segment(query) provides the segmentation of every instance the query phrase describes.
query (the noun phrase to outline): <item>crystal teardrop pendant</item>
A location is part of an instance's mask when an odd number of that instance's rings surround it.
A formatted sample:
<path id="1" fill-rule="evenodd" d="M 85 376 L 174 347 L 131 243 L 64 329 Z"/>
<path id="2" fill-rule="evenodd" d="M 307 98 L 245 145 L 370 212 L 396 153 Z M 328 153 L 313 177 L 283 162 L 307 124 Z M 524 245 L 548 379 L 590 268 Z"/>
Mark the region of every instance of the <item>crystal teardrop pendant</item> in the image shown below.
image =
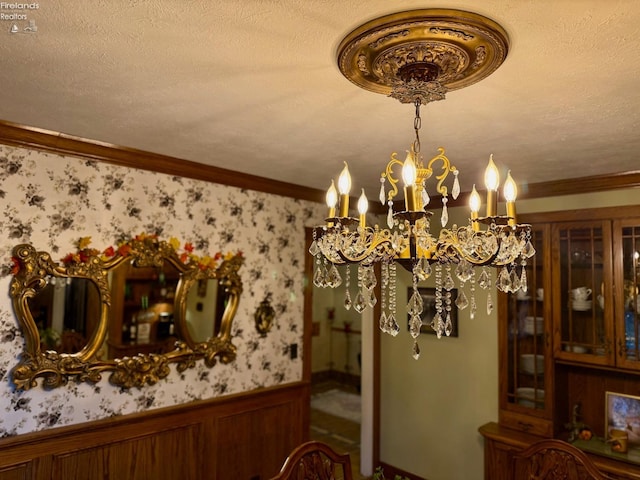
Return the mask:
<path id="1" fill-rule="evenodd" d="M 415 360 L 418 360 L 420 356 L 420 349 L 417 340 L 415 340 L 414 343 L 413 348 L 412 355 Z"/>
<path id="2" fill-rule="evenodd" d="M 450 313 L 447 313 L 447 316 L 445 324 L 445 332 L 446 336 L 450 336 L 453 330 L 453 326 Z"/>
<path id="3" fill-rule="evenodd" d="M 380 330 L 384 333 L 388 333 L 388 330 L 387 317 L 386 313 L 383 311 L 380 317 L 379 322 L 379 326 Z"/>
<path id="4" fill-rule="evenodd" d="M 420 335 L 420 331 L 422 323 L 421 319 L 418 315 L 414 315 L 411 317 L 410 326 L 410 334 L 414 339 L 418 337 Z"/>
<path id="5" fill-rule="evenodd" d="M 389 333 L 394 337 L 397 336 L 400 330 L 400 328 L 396 320 L 395 315 L 393 313 L 388 316 L 389 329 Z"/>
<path id="6" fill-rule="evenodd" d="M 377 299 L 375 294 L 373 290 L 367 290 L 365 295 L 367 298 L 366 297 L 367 305 L 371 308 L 373 308 L 377 303 Z"/>
<path id="7" fill-rule="evenodd" d="M 453 172 L 454 176 L 454 181 L 452 189 L 452 196 L 454 200 L 457 199 L 460 193 L 460 186 L 458 178 L 459 171 L 457 170 L 456 170 Z"/>
<path id="8" fill-rule="evenodd" d="M 314 257 L 316 257 L 320 250 L 317 244 L 317 240 L 313 240 L 308 250 L 310 254 Z"/>
<path id="9" fill-rule="evenodd" d="M 386 204 L 385 203 L 385 191 L 384 187 L 385 179 L 383 178 L 380 179 L 381 184 L 379 196 L 379 199 L 382 205 Z"/>
<path id="10" fill-rule="evenodd" d="M 441 216 L 441 225 L 443 228 L 447 225 L 449 217 L 448 215 L 447 202 L 448 201 L 446 197 L 443 197 L 442 201 L 443 203 L 442 211 Z"/>
<path id="11" fill-rule="evenodd" d="M 359 291 L 356 297 L 356 299 L 354 303 L 354 308 L 358 313 L 362 313 L 366 307 L 367 303 L 362 292 L 363 291 Z"/>
<path id="12" fill-rule="evenodd" d="M 526 272 L 526 270 L 523 266 L 522 271 L 520 278 L 520 287 L 523 292 L 523 293 L 527 293 L 528 289 L 528 282 Z"/>
<path id="13" fill-rule="evenodd" d="M 416 289 L 412 295 L 407 306 L 408 312 L 412 315 L 419 315 L 423 310 L 423 302 L 422 297 Z"/>
<path id="14" fill-rule="evenodd" d="M 522 252 L 522 256 L 526 258 L 529 258 L 535 255 L 536 251 L 532 244 L 530 240 L 527 240 L 527 242 L 524 247 Z"/>
<path id="15" fill-rule="evenodd" d="M 515 292 L 520 289 L 520 280 L 517 274 L 516 269 L 517 268 L 513 267 L 510 274 L 509 279 L 510 279 L 509 286 L 509 291 L 514 292 Z"/>
<path id="16" fill-rule="evenodd" d="M 467 282 L 471 277 L 473 272 L 473 268 L 469 262 L 464 260 L 459 262 L 456 268 L 455 273 L 457 278 L 463 282 Z"/>
<path id="17" fill-rule="evenodd" d="M 422 203 L 423 207 L 425 207 L 429 204 L 430 200 L 430 198 L 425 188 L 422 191 Z"/>
<path id="18" fill-rule="evenodd" d="M 482 289 L 486 289 L 490 287 L 491 285 L 491 281 L 488 273 L 486 269 L 484 267 L 478 279 L 478 284 Z"/>
<path id="19" fill-rule="evenodd" d="M 376 276 L 374 270 L 372 266 L 363 267 L 362 274 L 362 284 L 366 289 L 371 290 L 376 286 L 377 282 Z"/>
<path id="20" fill-rule="evenodd" d="M 446 291 L 449 291 L 455 288 L 455 284 L 451 275 L 448 271 L 443 286 Z"/>
<path id="21" fill-rule="evenodd" d="M 344 306 L 346 310 L 350 310 L 350 309 L 352 305 L 352 301 L 349 290 L 347 290 L 345 295 Z"/>
<path id="22" fill-rule="evenodd" d="M 469 302 L 466 295 L 465 295 L 464 291 L 460 290 L 460 293 L 456 299 L 455 303 L 456 307 L 460 310 L 463 310 L 468 307 L 469 303 Z"/>
<path id="23" fill-rule="evenodd" d="M 334 288 L 339 287 L 342 283 L 342 278 L 335 264 L 329 269 L 328 275 L 326 280 L 329 287 Z"/>
<path id="24" fill-rule="evenodd" d="M 394 224 L 393 211 L 392 205 L 393 205 L 391 201 L 390 202 L 389 200 L 388 205 L 387 224 L 389 228 L 393 228 Z"/>
<path id="25" fill-rule="evenodd" d="M 323 269 L 322 265 L 318 265 L 315 270 L 313 278 L 313 282 L 316 287 L 324 287 L 325 285 L 325 281 L 323 273 Z"/>
<path id="26" fill-rule="evenodd" d="M 496 285 L 498 289 L 504 292 L 510 292 L 510 275 L 506 267 L 503 267 L 500 272 L 497 279 Z"/>

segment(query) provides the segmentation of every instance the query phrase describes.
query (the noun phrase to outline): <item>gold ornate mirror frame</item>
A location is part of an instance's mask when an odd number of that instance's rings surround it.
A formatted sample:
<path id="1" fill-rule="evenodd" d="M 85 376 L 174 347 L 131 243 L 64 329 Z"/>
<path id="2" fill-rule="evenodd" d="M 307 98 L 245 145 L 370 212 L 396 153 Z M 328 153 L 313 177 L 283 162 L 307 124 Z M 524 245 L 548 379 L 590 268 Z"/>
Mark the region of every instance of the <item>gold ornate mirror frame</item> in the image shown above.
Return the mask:
<path id="1" fill-rule="evenodd" d="M 12 379 L 17 389 L 27 390 L 37 385 L 38 378 L 42 378 L 44 388 L 53 388 L 66 384 L 70 378 L 95 383 L 102 379 L 102 372 L 111 372 L 109 379 L 111 383 L 126 388 L 151 385 L 170 374 L 169 364 L 175 363 L 178 372 L 194 367 L 197 359 L 203 359 L 208 367 L 214 366 L 218 359 L 223 363 L 229 363 L 236 358 L 236 348 L 231 341 L 231 328 L 242 290 L 242 283 L 238 271 L 244 261 L 241 253 L 200 257 L 194 255 L 188 243 L 179 254 L 180 243 L 175 239 L 163 241 L 152 235 L 142 234 L 119 244 L 117 249 L 110 247 L 102 252 L 88 247 L 89 238 L 81 239 L 76 253 L 67 255 L 60 263 L 53 261 L 49 253 L 36 250 L 32 245 L 24 244 L 16 246 L 13 251 L 13 277 L 10 287 L 10 296 L 25 339 L 25 347 L 18 364 L 12 371 Z M 109 281 L 110 274 L 119 266 L 127 262 L 136 267 L 162 267 L 167 262 L 177 269 L 179 276 L 173 306 L 175 326 L 178 339 L 173 350 L 166 353 L 137 354 L 111 360 L 101 359 L 98 353 L 107 340 L 112 302 L 112 291 Z M 66 279 L 87 279 L 96 285 L 100 299 L 100 317 L 86 344 L 76 353 L 61 353 L 43 348 L 39 330 L 30 309 L 29 300 L 37 295 L 55 278 Z M 219 327 L 212 337 L 203 342 L 194 342 L 186 325 L 186 294 L 200 280 L 216 279 L 225 295 L 224 309 Z"/>

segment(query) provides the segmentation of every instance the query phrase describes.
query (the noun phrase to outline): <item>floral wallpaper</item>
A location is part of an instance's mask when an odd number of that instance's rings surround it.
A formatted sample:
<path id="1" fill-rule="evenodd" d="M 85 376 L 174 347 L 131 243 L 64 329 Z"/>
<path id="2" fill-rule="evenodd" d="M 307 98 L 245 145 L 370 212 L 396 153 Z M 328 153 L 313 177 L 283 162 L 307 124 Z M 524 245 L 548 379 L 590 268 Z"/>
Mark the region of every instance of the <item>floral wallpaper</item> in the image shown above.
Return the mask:
<path id="1" fill-rule="evenodd" d="M 12 247 L 20 243 L 31 243 L 36 249 L 50 252 L 56 261 L 73 251 L 79 237 L 91 236 L 94 248 L 106 248 L 118 238 L 143 233 L 155 233 L 162 237 L 176 237 L 195 246 L 195 252 L 204 255 L 218 251 L 242 250 L 246 261 L 240 271 L 244 287 L 233 329 L 233 342 L 237 347 L 237 360 L 227 365 L 218 364 L 211 370 L 200 360 L 195 368 L 177 374 L 174 365 L 168 378 L 153 386 L 127 390 L 110 385 L 107 374 L 96 384 L 69 382 L 66 386 L 48 391 L 39 386 L 27 391 L 16 391 L 11 384 L 10 372 L 23 348 L 23 338 L 9 298 L 10 276 L 0 278 L 0 437 L 8 436 L 168 406 L 297 381 L 302 377 L 302 364 L 304 241 L 304 227 L 313 225 L 327 213 L 320 204 L 174 176 L 116 166 L 102 162 L 0 145 L 0 263 L 9 265 Z M 276 311 L 276 323 L 267 337 L 261 337 L 254 327 L 253 311 L 268 294 Z M 289 348 L 296 343 L 299 350 L 297 359 L 290 360 Z"/>

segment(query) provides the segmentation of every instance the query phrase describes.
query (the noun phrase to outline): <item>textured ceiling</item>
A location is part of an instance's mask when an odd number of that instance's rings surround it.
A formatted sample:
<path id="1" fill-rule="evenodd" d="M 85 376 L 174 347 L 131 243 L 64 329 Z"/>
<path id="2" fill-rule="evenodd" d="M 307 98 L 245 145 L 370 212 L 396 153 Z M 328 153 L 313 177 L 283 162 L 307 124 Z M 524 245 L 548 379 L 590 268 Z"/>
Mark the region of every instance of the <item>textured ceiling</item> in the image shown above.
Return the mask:
<path id="1" fill-rule="evenodd" d="M 349 161 L 355 188 L 366 187 L 370 198 L 377 197 L 379 173 L 393 151 L 405 152 L 413 138 L 413 107 L 357 88 L 340 74 L 334 60 L 337 44 L 352 28 L 381 15 L 415 8 L 455 8 L 472 11 L 493 18 L 506 29 L 512 42 L 506 61 L 495 73 L 475 85 L 449 93 L 446 100 L 423 107 L 422 152 L 427 154 L 442 146 L 460 171 L 463 191 L 480 182 L 490 152 L 501 169 L 509 169 L 520 184 L 640 169 L 640 4 L 635 0 L 568 0 L 404 1 L 286 0 L 282 1 L 84 0 L 41 0 L 38 9 L 25 12 L 27 20 L 1 21 L 0 119 L 322 189 L 339 173 L 343 161 Z M 38 27 L 35 33 L 23 32 L 30 19 Z M 19 26 L 20 33 L 8 33 L 13 22 Z"/>

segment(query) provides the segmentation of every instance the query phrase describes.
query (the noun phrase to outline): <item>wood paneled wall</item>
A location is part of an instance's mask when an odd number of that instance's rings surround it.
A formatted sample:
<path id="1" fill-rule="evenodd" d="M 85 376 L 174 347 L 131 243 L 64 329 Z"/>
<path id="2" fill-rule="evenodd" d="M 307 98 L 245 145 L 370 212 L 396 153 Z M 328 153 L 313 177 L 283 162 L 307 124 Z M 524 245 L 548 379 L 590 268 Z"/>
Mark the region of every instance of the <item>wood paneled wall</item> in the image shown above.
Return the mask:
<path id="1" fill-rule="evenodd" d="M 0 480 L 69 480 L 73 479 L 94 480 L 203 480 L 267 480 L 276 474 L 293 448 L 308 439 L 310 388 L 308 383 L 302 382 L 280 387 L 271 388 L 205 401 L 199 401 L 174 407 L 54 429 L 0 440 Z"/>

